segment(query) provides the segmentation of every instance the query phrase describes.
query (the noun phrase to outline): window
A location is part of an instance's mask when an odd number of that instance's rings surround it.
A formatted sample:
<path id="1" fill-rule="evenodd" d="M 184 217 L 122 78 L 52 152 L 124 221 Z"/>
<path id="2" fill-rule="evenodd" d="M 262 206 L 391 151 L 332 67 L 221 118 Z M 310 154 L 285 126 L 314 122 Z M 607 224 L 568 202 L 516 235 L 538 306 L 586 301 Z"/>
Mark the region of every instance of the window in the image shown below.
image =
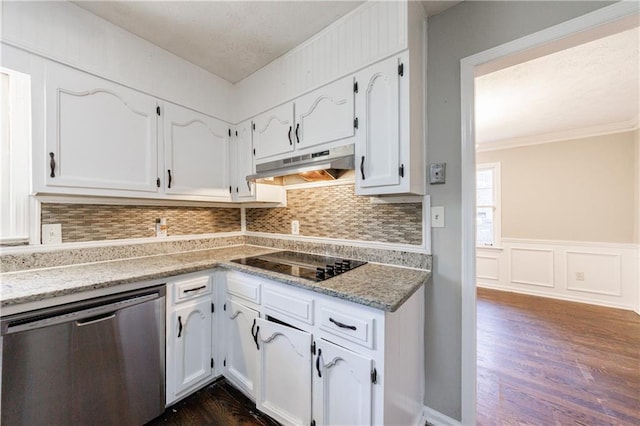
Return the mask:
<path id="1" fill-rule="evenodd" d="M 476 214 L 477 220 L 476 239 L 476 243 L 478 247 L 496 246 L 500 245 L 500 163 L 477 164 L 476 181 Z"/>
<path id="2" fill-rule="evenodd" d="M 29 243 L 29 214 L 31 126 L 31 105 L 30 76 L 0 67 L 0 221 L 0 244 L 5 245 Z"/>

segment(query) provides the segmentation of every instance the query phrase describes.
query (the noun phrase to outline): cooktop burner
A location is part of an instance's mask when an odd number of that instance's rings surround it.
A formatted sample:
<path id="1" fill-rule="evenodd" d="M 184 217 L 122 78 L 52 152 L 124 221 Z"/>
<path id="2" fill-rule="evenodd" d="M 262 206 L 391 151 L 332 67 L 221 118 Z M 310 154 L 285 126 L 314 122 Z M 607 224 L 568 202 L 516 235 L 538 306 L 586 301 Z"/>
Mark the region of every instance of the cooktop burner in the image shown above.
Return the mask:
<path id="1" fill-rule="evenodd" d="M 249 257 L 232 260 L 234 262 L 267 270 L 308 279 L 316 282 L 325 280 L 365 264 L 365 262 L 355 260 L 308 254 L 288 251 L 281 251 L 262 255 Z"/>

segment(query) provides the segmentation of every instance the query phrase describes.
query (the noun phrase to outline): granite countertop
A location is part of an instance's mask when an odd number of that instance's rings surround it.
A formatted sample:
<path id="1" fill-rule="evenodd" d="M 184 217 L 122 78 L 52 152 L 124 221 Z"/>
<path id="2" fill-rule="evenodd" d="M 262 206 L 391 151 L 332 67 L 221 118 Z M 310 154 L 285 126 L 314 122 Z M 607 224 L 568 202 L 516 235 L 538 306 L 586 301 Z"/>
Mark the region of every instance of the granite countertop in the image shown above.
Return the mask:
<path id="1" fill-rule="evenodd" d="M 236 270 L 351 301 L 378 309 L 393 312 L 421 286 L 426 282 L 430 275 L 429 270 L 418 270 L 380 264 L 367 264 L 328 280 L 317 283 L 304 279 L 231 262 L 232 259 L 280 251 L 276 249 L 245 245 L 111 261 L 0 274 L 0 307 L 6 307 L 94 290 L 111 288 L 120 285 L 153 280 L 219 267 Z"/>

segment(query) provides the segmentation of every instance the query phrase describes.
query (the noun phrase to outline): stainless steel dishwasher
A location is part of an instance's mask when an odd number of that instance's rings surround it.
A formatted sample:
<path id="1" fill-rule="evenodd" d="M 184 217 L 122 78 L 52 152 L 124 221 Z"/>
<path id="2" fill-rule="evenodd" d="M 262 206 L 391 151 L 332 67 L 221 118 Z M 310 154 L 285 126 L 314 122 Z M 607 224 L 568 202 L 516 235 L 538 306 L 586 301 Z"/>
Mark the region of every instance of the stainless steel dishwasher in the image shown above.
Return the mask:
<path id="1" fill-rule="evenodd" d="M 1 424 L 8 425 L 140 425 L 162 414 L 165 406 L 165 286 L 149 288 L 7 317 L 0 322 L 2 346 Z"/>

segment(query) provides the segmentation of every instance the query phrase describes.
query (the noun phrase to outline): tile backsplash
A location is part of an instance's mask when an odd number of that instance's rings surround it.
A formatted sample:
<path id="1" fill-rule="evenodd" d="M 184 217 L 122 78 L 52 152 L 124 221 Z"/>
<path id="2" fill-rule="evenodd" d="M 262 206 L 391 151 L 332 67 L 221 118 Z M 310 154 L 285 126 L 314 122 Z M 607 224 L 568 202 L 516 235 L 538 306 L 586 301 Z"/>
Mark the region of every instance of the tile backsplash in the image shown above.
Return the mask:
<path id="1" fill-rule="evenodd" d="M 62 224 L 62 243 L 71 242 L 109 240 L 150 237 L 155 236 L 155 218 L 167 218 L 168 236 L 206 234 L 211 233 L 241 231 L 241 214 L 239 208 L 183 207 L 127 206 L 43 203 L 41 209 L 42 224 Z"/>
<path id="2" fill-rule="evenodd" d="M 287 190 L 287 208 L 247 208 L 246 213 L 246 225 L 247 231 L 281 234 L 291 234 L 291 220 L 298 220 L 300 225 L 300 235 L 364 241 L 420 245 L 422 241 L 422 203 L 394 204 L 372 204 L 369 197 L 356 196 L 353 183 L 343 185 Z"/>

